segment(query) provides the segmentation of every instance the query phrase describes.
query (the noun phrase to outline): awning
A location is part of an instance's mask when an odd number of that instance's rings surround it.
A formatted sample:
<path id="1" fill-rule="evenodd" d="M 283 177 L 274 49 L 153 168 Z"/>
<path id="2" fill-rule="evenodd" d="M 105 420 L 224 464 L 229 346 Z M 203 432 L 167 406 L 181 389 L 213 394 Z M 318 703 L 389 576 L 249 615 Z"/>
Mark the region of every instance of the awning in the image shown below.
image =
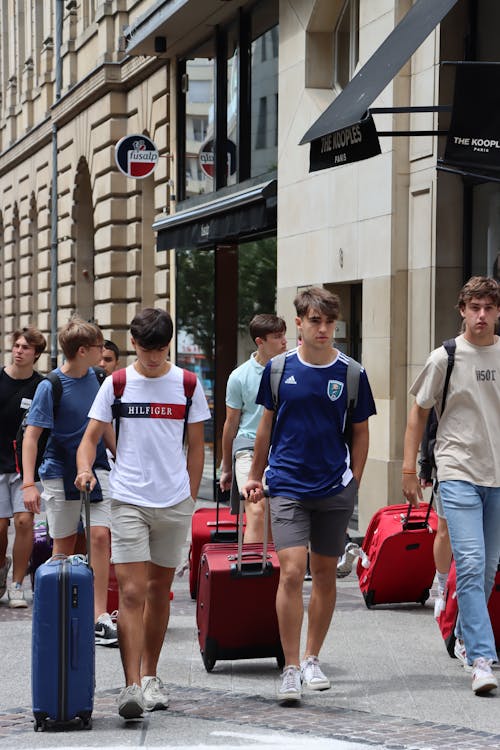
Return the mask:
<path id="1" fill-rule="evenodd" d="M 220 2 L 220 0 L 204 0 L 194 3 L 190 0 L 156 0 L 137 20 L 124 30 L 127 54 L 135 56 L 152 56 L 168 58 L 185 53 L 213 32 L 214 27 L 227 22 L 236 16 L 237 9 L 248 4 L 249 0 L 233 0 L 229 2 Z"/>
<path id="2" fill-rule="evenodd" d="M 210 247 L 218 243 L 228 243 L 240 241 L 275 230 L 277 225 L 277 180 L 271 181 L 231 194 L 158 220 L 153 225 L 153 229 L 158 231 L 157 250 Z"/>
<path id="3" fill-rule="evenodd" d="M 332 103 L 309 129 L 299 143 L 303 144 L 318 140 L 338 131 L 348 131 L 366 118 L 370 106 L 397 74 L 412 55 L 457 2 L 457 0 L 417 0 L 402 20 Z"/>

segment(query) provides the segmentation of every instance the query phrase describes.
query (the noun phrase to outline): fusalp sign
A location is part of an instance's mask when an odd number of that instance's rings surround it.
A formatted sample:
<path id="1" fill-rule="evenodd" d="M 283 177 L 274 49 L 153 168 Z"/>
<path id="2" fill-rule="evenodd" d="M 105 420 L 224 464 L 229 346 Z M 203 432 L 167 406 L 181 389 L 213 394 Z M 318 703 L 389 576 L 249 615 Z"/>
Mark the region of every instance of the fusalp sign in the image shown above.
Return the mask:
<path id="1" fill-rule="evenodd" d="M 157 165 L 159 156 L 158 151 L 153 141 L 144 135 L 131 135 L 123 138 L 115 145 L 115 157 L 116 163 L 121 172 L 128 177 L 139 179 L 143 179 L 152 174 Z"/>

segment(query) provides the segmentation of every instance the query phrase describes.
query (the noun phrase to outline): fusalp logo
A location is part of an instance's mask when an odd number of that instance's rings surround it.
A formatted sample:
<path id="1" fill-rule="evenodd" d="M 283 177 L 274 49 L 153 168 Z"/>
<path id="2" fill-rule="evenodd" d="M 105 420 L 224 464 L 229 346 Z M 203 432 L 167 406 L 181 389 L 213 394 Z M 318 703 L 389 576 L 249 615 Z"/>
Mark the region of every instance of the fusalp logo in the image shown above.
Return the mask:
<path id="1" fill-rule="evenodd" d="M 124 137 L 116 144 L 115 151 L 115 157 L 116 163 L 121 172 L 129 177 L 137 179 L 142 179 L 147 177 L 152 174 L 157 165 L 159 156 L 158 151 L 153 141 L 147 137 L 142 135 L 133 135 Z"/>

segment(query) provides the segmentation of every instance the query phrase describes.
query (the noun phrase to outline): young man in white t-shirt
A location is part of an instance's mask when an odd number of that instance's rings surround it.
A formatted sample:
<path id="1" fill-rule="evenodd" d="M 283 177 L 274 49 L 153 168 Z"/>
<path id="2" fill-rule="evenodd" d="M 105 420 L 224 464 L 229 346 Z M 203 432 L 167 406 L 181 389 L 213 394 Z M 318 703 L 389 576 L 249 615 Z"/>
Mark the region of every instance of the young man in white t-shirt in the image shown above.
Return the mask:
<path id="1" fill-rule="evenodd" d="M 475 694 L 487 693 L 498 687 L 498 682 L 491 669 L 492 662 L 497 660 L 495 641 L 487 608 L 487 604 L 493 585 L 500 556 L 500 463 L 498 459 L 498 425 L 500 413 L 500 342 L 495 330 L 500 311 L 500 289 L 496 280 L 488 277 L 472 277 L 461 290 L 458 301 L 458 308 L 465 324 L 464 333 L 456 338 L 455 360 L 450 380 L 445 408 L 439 421 L 434 452 L 442 503 L 448 526 L 452 549 L 456 565 L 459 614 L 456 629 L 456 637 L 463 641 L 468 665 L 472 665 L 472 689 Z M 441 403 L 448 358 L 443 346 L 431 353 L 422 371 L 410 389 L 416 400 L 410 411 L 406 430 L 402 476 L 403 495 L 415 506 L 423 496 L 415 469 L 418 449 L 430 409 Z"/>
<path id="2" fill-rule="evenodd" d="M 112 500 L 112 555 L 119 587 L 119 606 L 118 625 L 119 643 L 126 684 L 118 699 L 118 712 L 125 720 L 140 718 L 145 710 L 165 709 L 169 705 L 166 690 L 157 673 L 157 665 L 169 618 L 169 593 L 189 527 L 204 465 L 204 421 L 211 417 L 201 384 L 197 381 L 189 414 L 186 434 L 187 450 L 182 447 L 186 404 L 182 370 L 167 360 L 173 329 L 171 317 L 166 311 L 148 308 L 136 315 L 131 324 L 131 342 L 137 356 L 135 363 L 126 368 L 126 382 L 121 401 L 116 460 L 111 472 L 109 489 Z M 95 447 L 106 426 L 113 418 L 112 407 L 115 400 L 112 376 L 102 386 L 89 412 L 90 422 L 78 450 L 76 486 L 81 489 L 94 480 L 91 470 Z"/>

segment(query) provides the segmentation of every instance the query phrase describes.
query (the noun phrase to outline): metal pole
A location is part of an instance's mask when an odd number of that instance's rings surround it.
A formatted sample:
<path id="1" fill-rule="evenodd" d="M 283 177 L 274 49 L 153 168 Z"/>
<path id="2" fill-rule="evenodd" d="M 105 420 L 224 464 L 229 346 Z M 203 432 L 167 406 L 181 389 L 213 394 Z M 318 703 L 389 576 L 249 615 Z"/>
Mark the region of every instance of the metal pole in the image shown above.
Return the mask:
<path id="1" fill-rule="evenodd" d="M 57 318 L 58 308 L 57 300 L 58 288 L 58 184 L 57 153 L 58 148 L 57 127 L 54 123 L 52 129 L 52 181 L 51 230 L 51 314 L 50 318 L 51 326 L 51 368 L 55 369 L 57 365 L 57 340 L 58 322 Z M 60 99 L 62 84 L 62 66 L 61 53 L 63 18 L 63 0 L 56 0 L 55 37 L 55 104 Z"/>

